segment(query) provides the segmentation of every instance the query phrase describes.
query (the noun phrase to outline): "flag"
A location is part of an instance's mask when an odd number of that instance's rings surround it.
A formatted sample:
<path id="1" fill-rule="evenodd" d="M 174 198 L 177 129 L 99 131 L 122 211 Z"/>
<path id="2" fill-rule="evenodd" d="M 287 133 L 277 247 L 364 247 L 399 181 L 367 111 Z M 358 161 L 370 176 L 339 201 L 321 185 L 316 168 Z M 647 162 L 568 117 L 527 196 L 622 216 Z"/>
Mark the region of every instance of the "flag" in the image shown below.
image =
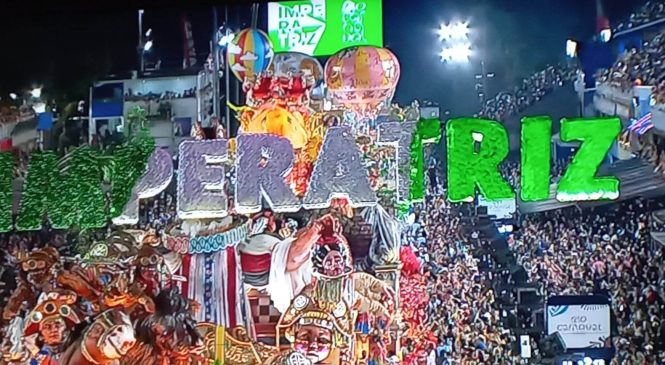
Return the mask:
<path id="1" fill-rule="evenodd" d="M 191 24 L 187 17 L 183 14 L 181 18 L 181 23 L 183 31 L 183 69 L 186 69 L 195 65 L 196 63 L 196 52 L 195 50 Z"/>
<path id="2" fill-rule="evenodd" d="M 650 112 L 640 118 L 636 119 L 634 118 L 628 128 L 631 132 L 636 132 L 639 136 L 645 133 L 649 130 L 654 127 L 652 120 L 652 113 Z"/>

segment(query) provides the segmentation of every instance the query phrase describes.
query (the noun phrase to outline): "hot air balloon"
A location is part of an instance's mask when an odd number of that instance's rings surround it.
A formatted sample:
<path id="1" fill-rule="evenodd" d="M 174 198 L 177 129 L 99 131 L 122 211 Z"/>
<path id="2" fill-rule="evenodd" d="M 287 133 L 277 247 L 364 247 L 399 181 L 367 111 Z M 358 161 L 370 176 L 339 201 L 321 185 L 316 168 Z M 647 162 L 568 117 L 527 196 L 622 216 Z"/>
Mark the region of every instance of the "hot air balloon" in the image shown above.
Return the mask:
<path id="1" fill-rule="evenodd" d="M 238 33 L 234 39 L 227 45 L 227 60 L 230 68 L 233 73 L 242 83 L 247 79 L 253 79 L 261 73 L 267 70 L 271 63 L 274 55 L 271 42 L 266 34 L 260 30 L 251 28 L 247 28 Z"/>
<path id="2" fill-rule="evenodd" d="M 335 104 L 340 105 L 355 113 L 357 118 L 364 119 L 373 119 L 384 104 L 391 101 L 400 75 L 400 66 L 397 58 L 389 49 L 371 46 L 358 46 L 341 50 L 329 59 L 325 67 L 325 80 L 328 90 L 328 95 Z"/>

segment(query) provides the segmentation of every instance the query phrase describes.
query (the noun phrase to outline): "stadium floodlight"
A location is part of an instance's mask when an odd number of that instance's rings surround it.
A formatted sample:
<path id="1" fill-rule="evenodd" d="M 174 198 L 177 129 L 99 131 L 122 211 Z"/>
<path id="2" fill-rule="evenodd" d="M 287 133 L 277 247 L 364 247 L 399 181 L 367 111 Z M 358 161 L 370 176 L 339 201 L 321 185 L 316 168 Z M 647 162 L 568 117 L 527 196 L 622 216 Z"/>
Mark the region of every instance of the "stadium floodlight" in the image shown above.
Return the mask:
<path id="1" fill-rule="evenodd" d="M 608 42 L 610 41 L 612 36 L 612 32 L 611 28 L 607 28 L 600 31 L 600 40 L 603 42 Z"/>
<path id="2" fill-rule="evenodd" d="M 146 52 L 149 52 L 153 45 L 153 41 L 152 40 L 148 40 L 145 44 L 143 49 L 145 53 Z"/>
<path id="3" fill-rule="evenodd" d="M 566 43 L 566 55 L 571 58 L 573 58 L 577 56 L 577 42 L 573 40 L 567 40 Z"/>
<path id="4" fill-rule="evenodd" d="M 9 95 L 12 100 L 16 100 L 18 97 L 19 96 L 15 93 L 10 93 Z"/>
<path id="5" fill-rule="evenodd" d="M 449 24 L 441 24 L 438 32 L 440 40 L 456 40 L 465 39 L 468 37 L 469 29 L 468 24 L 464 22 L 457 22 Z"/>
<path id="6" fill-rule="evenodd" d="M 466 43 L 444 48 L 440 53 L 441 61 L 443 62 L 460 63 L 464 63 L 468 62 L 471 55 L 471 49 L 470 44 Z"/>

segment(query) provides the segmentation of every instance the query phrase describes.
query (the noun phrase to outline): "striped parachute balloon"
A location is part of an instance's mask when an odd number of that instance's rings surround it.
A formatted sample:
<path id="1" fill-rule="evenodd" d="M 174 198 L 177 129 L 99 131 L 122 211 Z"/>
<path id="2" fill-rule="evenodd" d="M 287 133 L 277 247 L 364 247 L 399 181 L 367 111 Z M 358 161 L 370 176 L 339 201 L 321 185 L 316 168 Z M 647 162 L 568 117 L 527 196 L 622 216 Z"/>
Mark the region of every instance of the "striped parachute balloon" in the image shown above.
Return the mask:
<path id="1" fill-rule="evenodd" d="M 274 55 L 271 42 L 266 34 L 260 30 L 251 28 L 247 28 L 238 33 L 234 39 L 227 45 L 227 61 L 230 68 L 234 75 L 242 82 L 249 78 L 253 78 L 262 72 L 266 71 L 272 62 Z"/>

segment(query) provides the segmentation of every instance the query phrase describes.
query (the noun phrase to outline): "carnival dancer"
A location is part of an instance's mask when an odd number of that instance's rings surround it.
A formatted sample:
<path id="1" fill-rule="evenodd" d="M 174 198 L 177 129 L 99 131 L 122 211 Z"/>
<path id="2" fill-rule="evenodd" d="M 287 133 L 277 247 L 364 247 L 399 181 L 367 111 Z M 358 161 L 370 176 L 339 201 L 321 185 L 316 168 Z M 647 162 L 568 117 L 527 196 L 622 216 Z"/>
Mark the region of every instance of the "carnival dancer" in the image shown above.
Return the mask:
<path id="1" fill-rule="evenodd" d="M 136 280 L 145 286 L 145 292 L 151 296 L 156 296 L 161 290 L 170 286 L 170 278 L 164 264 L 164 260 L 163 256 L 156 247 L 145 244 L 139 249 L 137 256 L 134 260 L 135 274 Z"/>

